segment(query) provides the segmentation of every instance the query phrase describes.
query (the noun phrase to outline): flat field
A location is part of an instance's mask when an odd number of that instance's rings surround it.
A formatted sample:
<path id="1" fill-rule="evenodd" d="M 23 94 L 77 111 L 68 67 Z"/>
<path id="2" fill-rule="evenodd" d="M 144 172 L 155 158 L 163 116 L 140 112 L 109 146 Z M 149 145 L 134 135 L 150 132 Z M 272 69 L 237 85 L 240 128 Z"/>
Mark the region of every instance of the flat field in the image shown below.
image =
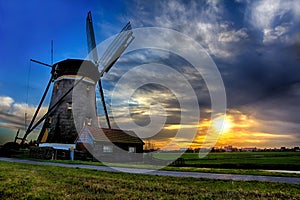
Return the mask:
<path id="1" fill-rule="evenodd" d="M 189 167 L 203 167 L 218 168 L 241 169 L 269 169 L 292 170 L 300 170 L 300 152 L 223 152 L 217 153 L 210 153 L 203 158 L 199 158 L 199 153 L 185 153 L 180 156 L 185 159 L 185 165 Z M 154 157 L 167 160 L 172 159 L 178 155 L 178 153 L 155 153 Z"/>
<path id="2" fill-rule="evenodd" d="M 43 166 L 14 163 L 0 162 L 0 195 L 1 199 L 299 199 L 300 192 L 300 185 L 294 184 L 290 184 L 263 182 L 257 182 L 253 181 L 249 182 L 228 181 L 190 178 L 163 177 L 157 176 L 106 172 L 83 169 L 77 169 L 49 166 Z"/>

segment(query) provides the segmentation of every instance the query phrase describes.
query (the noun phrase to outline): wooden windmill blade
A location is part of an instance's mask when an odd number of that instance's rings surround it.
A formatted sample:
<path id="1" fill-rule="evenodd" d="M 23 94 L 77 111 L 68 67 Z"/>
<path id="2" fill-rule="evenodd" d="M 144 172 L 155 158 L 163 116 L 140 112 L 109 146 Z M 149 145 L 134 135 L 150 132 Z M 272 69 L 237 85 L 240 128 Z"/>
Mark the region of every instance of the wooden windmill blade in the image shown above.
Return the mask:
<path id="1" fill-rule="evenodd" d="M 88 48 L 88 52 L 91 58 L 97 66 L 101 65 L 103 69 L 99 72 L 100 74 L 100 78 L 98 82 L 100 97 L 101 95 L 101 100 L 105 114 L 108 127 L 111 128 L 110 122 L 105 102 L 104 94 L 103 89 L 101 82 L 101 78 L 103 74 L 108 72 L 121 55 L 133 40 L 134 39 L 132 30 L 130 22 L 128 22 L 114 39 L 103 54 L 101 58 L 99 60 L 98 57 L 98 53 L 97 51 L 93 25 L 91 12 L 89 11 L 87 16 L 86 23 L 87 38 Z"/>
<path id="2" fill-rule="evenodd" d="M 94 62 L 97 66 L 98 68 L 98 53 L 97 51 L 95 38 L 93 26 L 91 11 L 89 11 L 86 20 L 86 28 L 87 38 L 88 52 L 91 60 L 95 61 Z M 108 127 L 111 128 L 107 110 L 106 107 L 104 96 L 103 88 L 102 87 L 101 80 L 99 79 L 98 83 L 101 100 L 105 114 Z"/>
<path id="3" fill-rule="evenodd" d="M 128 22 L 119 33 L 108 47 L 98 62 L 100 64 L 104 67 L 100 73 L 101 77 L 105 71 L 107 73 L 113 65 L 118 59 L 130 44 L 134 39 L 133 33 L 131 29 L 131 25 L 130 22 Z"/>
<path id="4" fill-rule="evenodd" d="M 97 51 L 95 38 L 93 26 L 92 19 L 91 11 L 89 11 L 86 20 L 86 28 L 87 38 L 88 52 L 90 56 L 91 61 L 92 59 L 97 65 L 98 59 L 98 53 Z"/>
<path id="5" fill-rule="evenodd" d="M 98 53 L 97 51 L 95 38 L 93 26 L 91 11 L 89 11 L 87 16 L 86 23 L 87 42 L 88 46 L 88 52 L 91 58 L 97 66 L 98 68 Z M 111 128 L 110 122 L 106 106 L 105 101 L 104 94 L 101 82 L 101 79 L 98 80 L 99 91 L 103 108 L 105 113 L 106 120 L 107 122 L 108 128 Z"/>
<path id="6" fill-rule="evenodd" d="M 131 25 L 129 21 L 122 29 L 105 51 L 100 59 L 98 59 L 98 53 L 97 51 L 95 38 L 92 19 L 91 11 L 89 11 L 88 14 L 86 21 L 87 42 L 88 46 L 88 52 L 91 58 L 90 59 L 94 61 L 95 64 L 99 65 L 99 63 L 103 67 L 100 73 L 101 77 L 104 73 L 104 72 L 108 72 L 113 65 L 118 59 L 125 50 L 130 44 L 133 40 L 134 38 Z"/>

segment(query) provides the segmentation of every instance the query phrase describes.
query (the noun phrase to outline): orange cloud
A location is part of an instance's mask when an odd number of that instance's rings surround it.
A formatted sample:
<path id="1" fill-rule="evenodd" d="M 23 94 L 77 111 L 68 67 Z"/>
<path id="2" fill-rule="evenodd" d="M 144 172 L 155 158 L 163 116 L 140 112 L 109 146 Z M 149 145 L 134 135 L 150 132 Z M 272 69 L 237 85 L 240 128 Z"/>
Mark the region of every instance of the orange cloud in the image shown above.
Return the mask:
<path id="1" fill-rule="evenodd" d="M 247 116 L 247 115 L 237 110 L 229 110 L 226 116 L 221 116 L 225 119 L 222 125 L 219 118 L 215 121 L 204 120 L 200 122 L 200 129 L 198 130 L 198 134 L 192 146 L 195 147 L 201 147 L 203 142 L 203 141 L 208 142 L 210 141 L 205 141 L 207 138 L 208 131 L 211 125 L 214 129 L 219 130 L 219 136 L 215 146 L 219 147 L 229 145 L 233 145 L 239 147 L 245 147 L 254 146 L 261 147 L 272 146 L 272 144 L 276 147 L 279 143 L 278 141 L 275 145 L 274 141 L 279 140 L 292 140 L 293 136 L 289 135 L 274 133 L 268 133 L 260 131 L 262 124 L 257 120 L 251 116 Z"/>
<path id="2" fill-rule="evenodd" d="M 197 133 L 192 143 L 184 138 L 179 138 L 175 137 L 171 138 L 168 138 L 163 141 L 154 141 L 157 148 L 171 147 L 167 145 L 172 143 L 172 149 L 177 149 L 185 147 L 199 148 L 222 147 L 229 145 L 237 147 L 256 147 L 260 148 L 269 147 L 278 147 L 284 141 L 293 141 L 293 136 L 288 134 L 280 133 L 271 133 L 263 131 L 263 125 L 261 121 L 256 119 L 252 116 L 235 109 L 231 109 L 233 110 L 228 110 L 226 115 L 221 115 L 213 119 L 203 118 L 197 125 L 189 124 L 175 124 L 165 125 L 164 130 L 174 132 L 174 136 L 179 129 L 184 130 L 188 135 L 191 130 L 196 128 L 198 129 Z"/>

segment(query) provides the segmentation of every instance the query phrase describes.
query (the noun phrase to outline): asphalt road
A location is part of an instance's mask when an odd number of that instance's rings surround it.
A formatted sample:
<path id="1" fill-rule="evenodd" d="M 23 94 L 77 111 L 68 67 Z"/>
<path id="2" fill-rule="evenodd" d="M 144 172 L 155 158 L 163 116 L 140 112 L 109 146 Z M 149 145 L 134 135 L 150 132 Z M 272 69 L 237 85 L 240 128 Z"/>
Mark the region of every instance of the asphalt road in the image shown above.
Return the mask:
<path id="1" fill-rule="evenodd" d="M 184 177 L 204 178 L 213 179 L 225 180 L 246 181 L 259 181 L 276 182 L 294 184 L 300 184 L 300 178 L 292 177 L 282 177 L 268 176 L 248 175 L 226 174 L 209 173 L 191 172 L 168 171 L 164 170 L 153 170 L 145 169 L 129 168 L 119 167 L 97 166 L 92 165 L 74 164 L 68 164 L 48 162 L 44 162 L 27 160 L 12 158 L 8 158 L 0 157 L 0 161 L 13 162 L 30 164 L 37 165 L 47 165 L 63 167 L 76 168 L 91 169 L 103 171 L 120 172 L 136 174 L 158 175 L 161 176 Z"/>

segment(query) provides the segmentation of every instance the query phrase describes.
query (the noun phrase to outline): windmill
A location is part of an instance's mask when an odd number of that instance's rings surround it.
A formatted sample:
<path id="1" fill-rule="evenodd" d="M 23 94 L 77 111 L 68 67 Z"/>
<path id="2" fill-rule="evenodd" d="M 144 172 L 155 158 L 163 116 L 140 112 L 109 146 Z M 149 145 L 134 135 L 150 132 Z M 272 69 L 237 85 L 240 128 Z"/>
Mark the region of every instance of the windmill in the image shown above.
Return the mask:
<path id="1" fill-rule="evenodd" d="M 121 55 L 133 40 L 134 38 L 132 34 L 133 34 L 130 22 L 129 21 L 116 37 L 114 41 L 110 44 L 108 48 L 104 53 L 100 59 L 98 59 L 98 53 L 97 51 L 95 39 L 91 12 L 88 12 L 88 15 L 86 21 L 86 29 L 88 45 L 88 51 L 90 55 L 90 56 L 97 67 L 101 66 L 102 67 L 102 71 L 100 73 L 100 77 L 98 81 L 99 91 L 107 123 L 108 127 L 111 128 L 110 122 L 105 102 L 104 94 L 102 85 L 101 80 L 101 76 L 102 78 L 103 74 L 108 72 Z"/>
<path id="2" fill-rule="evenodd" d="M 105 102 L 103 88 L 101 82 L 103 75 L 109 71 L 121 55 L 134 39 L 130 22 L 128 22 L 108 47 L 99 60 L 98 57 L 92 20 L 91 12 L 88 12 L 86 20 L 86 25 L 88 48 L 92 61 L 76 59 L 67 59 L 51 65 L 31 59 L 31 61 L 40 64 L 51 67 L 51 76 L 43 95 L 30 123 L 22 139 L 22 145 L 26 140 L 27 136 L 38 126 L 44 121 L 44 123 L 38 138 L 38 142 L 61 143 L 73 143 L 78 135 L 74 120 L 76 120 L 76 124 L 80 124 L 79 130 L 86 124 L 94 126 L 98 125 L 97 111 L 96 106 L 96 83 L 99 87 L 99 91 L 107 123 L 108 128 L 111 128 L 110 122 Z M 35 122 L 40 109 L 49 90 L 51 83 L 54 83 L 50 104 L 47 113 Z M 81 95 L 77 97 L 75 102 L 73 102 L 72 90 L 81 90 Z M 80 116 L 73 117 L 72 112 L 74 108 Z"/>

